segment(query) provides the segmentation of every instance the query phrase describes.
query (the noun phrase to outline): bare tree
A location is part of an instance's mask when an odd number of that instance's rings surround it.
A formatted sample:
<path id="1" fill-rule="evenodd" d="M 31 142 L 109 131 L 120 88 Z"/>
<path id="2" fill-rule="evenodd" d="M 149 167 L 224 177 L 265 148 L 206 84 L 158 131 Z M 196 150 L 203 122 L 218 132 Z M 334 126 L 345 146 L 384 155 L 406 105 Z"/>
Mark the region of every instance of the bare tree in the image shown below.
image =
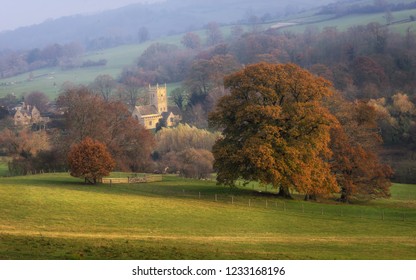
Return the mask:
<path id="1" fill-rule="evenodd" d="M 35 91 L 33 92 L 32 92 L 25 97 L 25 103 L 32 106 L 36 106 L 37 109 L 41 112 L 46 112 L 48 107 L 49 99 L 43 92 Z"/>
<path id="2" fill-rule="evenodd" d="M 114 90 L 116 86 L 116 82 L 112 76 L 107 74 L 103 74 L 96 77 L 94 81 L 91 86 L 91 88 L 102 96 L 104 100 L 108 102 L 109 101 Z"/>
<path id="3" fill-rule="evenodd" d="M 207 44 L 208 46 L 212 46 L 221 43 L 223 40 L 223 36 L 222 32 L 218 23 L 214 22 L 211 22 L 206 25 L 207 30 Z"/>

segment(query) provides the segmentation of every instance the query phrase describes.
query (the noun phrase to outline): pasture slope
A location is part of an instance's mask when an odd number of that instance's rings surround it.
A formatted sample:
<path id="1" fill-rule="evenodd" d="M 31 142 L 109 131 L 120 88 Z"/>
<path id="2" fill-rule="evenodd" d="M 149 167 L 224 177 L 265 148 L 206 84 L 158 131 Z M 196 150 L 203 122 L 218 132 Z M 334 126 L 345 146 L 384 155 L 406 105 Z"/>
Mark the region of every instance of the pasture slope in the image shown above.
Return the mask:
<path id="1" fill-rule="evenodd" d="M 416 259 L 416 185 L 394 185 L 393 197 L 389 200 L 343 205 L 329 201 L 318 203 L 304 202 L 300 200 L 282 200 L 259 190 L 255 185 L 231 190 L 209 181 L 187 180 L 165 175 L 163 182 L 144 184 L 87 186 L 66 174 L 45 174 L 22 177 L 0 178 L 0 259 Z"/>
<path id="2" fill-rule="evenodd" d="M 16 76 L 4 79 L 0 79 L 0 98 L 10 94 L 14 94 L 19 97 L 34 91 L 39 91 L 44 92 L 52 101 L 58 96 L 64 83 L 69 82 L 76 85 L 80 84 L 85 85 L 92 83 L 97 76 L 106 74 L 110 75 L 116 79 L 118 79 L 124 67 L 132 66 L 146 48 L 156 41 L 150 41 L 141 44 L 125 45 L 112 48 L 86 53 L 81 58 L 82 61 L 98 61 L 103 59 L 107 60 L 106 66 L 100 66 L 84 68 L 63 69 L 60 67 L 55 67 L 45 68 L 33 71 Z M 180 36 L 168 36 L 157 41 L 163 43 L 180 44 Z"/>

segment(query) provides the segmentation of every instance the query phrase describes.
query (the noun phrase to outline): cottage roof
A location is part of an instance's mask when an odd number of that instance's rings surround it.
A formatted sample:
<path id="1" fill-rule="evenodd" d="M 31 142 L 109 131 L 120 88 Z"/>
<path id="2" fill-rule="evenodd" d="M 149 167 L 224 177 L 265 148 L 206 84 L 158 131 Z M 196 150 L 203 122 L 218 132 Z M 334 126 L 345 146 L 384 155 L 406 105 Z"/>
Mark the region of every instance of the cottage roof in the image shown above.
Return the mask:
<path id="1" fill-rule="evenodd" d="M 16 110 L 16 114 L 18 112 L 24 115 L 31 116 L 34 114 L 38 114 L 40 113 L 38 109 L 34 106 L 26 105 L 23 103 L 23 105 L 18 107 L 15 107 L 14 110 Z"/>
<path id="2" fill-rule="evenodd" d="M 171 116 L 172 112 L 164 112 L 162 113 L 162 117 L 165 121 L 166 120 Z"/>
<path id="3" fill-rule="evenodd" d="M 178 108 L 180 107 L 174 106 L 168 106 L 168 112 L 172 112 L 174 115 L 179 116 L 182 114 L 180 109 Z"/>

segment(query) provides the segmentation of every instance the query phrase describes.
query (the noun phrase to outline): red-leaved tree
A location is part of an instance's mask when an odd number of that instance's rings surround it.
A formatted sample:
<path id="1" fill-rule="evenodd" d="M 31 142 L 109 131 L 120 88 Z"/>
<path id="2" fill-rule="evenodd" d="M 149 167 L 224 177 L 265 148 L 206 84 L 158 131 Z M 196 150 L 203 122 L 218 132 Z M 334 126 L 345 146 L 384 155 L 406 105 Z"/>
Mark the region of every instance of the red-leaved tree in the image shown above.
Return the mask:
<path id="1" fill-rule="evenodd" d="M 79 143 L 73 146 L 72 147 L 68 155 L 68 162 L 70 167 L 71 173 L 70 171 L 71 176 L 85 178 L 85 183 L 96 184 L 98 180 L 105 176 L 108 176 L 109 174 L 115 166 L 115 162 L 108 151 L 106 146 L 100 142 L 88 137 Z"/>

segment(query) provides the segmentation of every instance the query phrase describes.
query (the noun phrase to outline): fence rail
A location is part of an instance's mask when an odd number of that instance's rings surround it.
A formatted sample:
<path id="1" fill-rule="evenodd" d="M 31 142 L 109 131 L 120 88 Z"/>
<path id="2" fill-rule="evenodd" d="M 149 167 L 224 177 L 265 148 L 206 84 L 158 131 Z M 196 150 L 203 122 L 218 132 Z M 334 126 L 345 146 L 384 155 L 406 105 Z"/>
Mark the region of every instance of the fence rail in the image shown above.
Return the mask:
<path id="1" fill-rule="evenodd" d="M 106 184 L 125 184 L 129 183 L 129 179 L 127 178 L 103 178 L 101 181 L 101 183 Z"/>
<path id="2" fill-rule="evenodd" d="M 100 183 L 107 184 L 124 184 L 143 183 L 158 182 L 163 181 L 163 179 L 162 175 L 149 175 L 147 174 L 141 177 L 137 177 L 117 178 L 103 178 Z"/>

